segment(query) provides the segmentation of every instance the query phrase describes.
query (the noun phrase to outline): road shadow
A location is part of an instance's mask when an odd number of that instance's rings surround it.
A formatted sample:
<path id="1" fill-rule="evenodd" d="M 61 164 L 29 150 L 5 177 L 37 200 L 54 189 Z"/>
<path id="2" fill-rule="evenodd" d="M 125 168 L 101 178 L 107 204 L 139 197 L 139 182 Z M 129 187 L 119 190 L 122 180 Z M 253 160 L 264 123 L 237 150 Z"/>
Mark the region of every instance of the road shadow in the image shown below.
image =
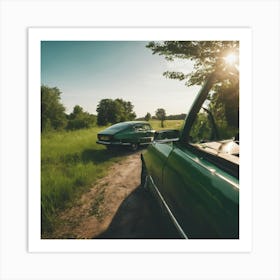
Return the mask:
<path id="1" fill-rule="evenodd" d="M 167 219 L 162 215 L 159 207 L 156 201 L 147 190 L 140 186 L 139 186 L 125 199 L 118 209 L 110 225 L 106 231 L 94 238 L 97 239 L 176 239 L 180 238 L 171 224 L 167 223 Z"/>

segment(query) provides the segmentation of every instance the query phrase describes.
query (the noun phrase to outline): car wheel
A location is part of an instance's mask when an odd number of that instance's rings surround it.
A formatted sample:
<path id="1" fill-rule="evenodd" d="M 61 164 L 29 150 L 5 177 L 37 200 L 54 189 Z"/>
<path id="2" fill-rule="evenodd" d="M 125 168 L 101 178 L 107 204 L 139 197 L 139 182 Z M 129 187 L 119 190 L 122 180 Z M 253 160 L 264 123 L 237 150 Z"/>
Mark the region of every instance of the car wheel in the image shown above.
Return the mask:
<path id="1" fill-rule="evenodd" d="M 112 151 L 116 148 L 115 147 L 111 145 L 106 145 L 107 150 Z"/>
<path id="2" fill-rule="evenodd" d="M 136 151 L 137 150 L 139 146 L 138 143 L 132 143 L 130 146 L 131 151 Z"/>

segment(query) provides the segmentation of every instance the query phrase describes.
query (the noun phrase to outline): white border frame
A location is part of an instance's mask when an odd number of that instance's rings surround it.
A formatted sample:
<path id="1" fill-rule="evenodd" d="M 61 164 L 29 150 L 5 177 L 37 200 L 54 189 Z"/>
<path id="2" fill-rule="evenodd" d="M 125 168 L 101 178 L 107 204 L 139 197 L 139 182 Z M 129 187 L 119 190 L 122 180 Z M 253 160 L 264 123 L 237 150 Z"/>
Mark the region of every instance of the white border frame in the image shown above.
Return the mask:
<path id="1" fill-rule="evenodd" d="M 251 73 L 252 69 L 251 62 L 252 51 L 251 40 L 251 30 L 247 28 L 168 28 L 163 28 L 29 28 L 29 35 L 29 252 L 162 252 L 250 252 L 252 242 L 252 209 L 251 204 L 252 198 L 251 194 L 252 184 L 252 150 L 251 146 L 252 140 L 252 118 Z M 241 145 L 240 182 L 240 236 L 238 240 L 189 240 L 114 240 L 57 240 L 41 239 L 40 234 L 40 190 L 37 186 L 40 186 L 40 96 L 39 91 L 41 83 L 40 78 L 40 41 L 56 41 L 124 41 L 196 40 L 238 40 L 240 44 L 240 131 Z"/>
<path id="2" fill-rule="evenodd" d="M 116 279 L 125 280 L 138 279 L 180 279 L 247 280 L 280 279 L 279 265 L 280 261 L 280 234 L 279 149 L 280 89 L 279 85 L 280 13 L 280 4 L 278 0 L 187 0 L 177 1 L 159 0 L 141 1 L 133 0 L 129 1 L 45 0 L 38 1 L 20 0 L 0 0 L 0 119 L 1 138 L 0 177 L 0 279 L 56 280 L 61 279 L 69 280 Z M 253 230 L 252 249 L 250 253 L 221 253 L 129 254 L 113 254 L 77 253 L 73 254 L 41 253 L 29 253 L 27 246 L 27 72 L 27 28 L 33 26 L 42 27 L 51 26 L 70 27 L 117 26 L 170 26 L 205 27 L 209 26 L 224 27 L 251 27 L 253 34 L 253 132 L 254 140 L 252 144 L 253 152 Z M 269 132 L 269 139 L 263 139 L 262 129 Z M 269 140 L 270 146 L 268 150 L 264 146 L 265 140 Z M 260 148 L 268 153 L 258 153 Z"/>

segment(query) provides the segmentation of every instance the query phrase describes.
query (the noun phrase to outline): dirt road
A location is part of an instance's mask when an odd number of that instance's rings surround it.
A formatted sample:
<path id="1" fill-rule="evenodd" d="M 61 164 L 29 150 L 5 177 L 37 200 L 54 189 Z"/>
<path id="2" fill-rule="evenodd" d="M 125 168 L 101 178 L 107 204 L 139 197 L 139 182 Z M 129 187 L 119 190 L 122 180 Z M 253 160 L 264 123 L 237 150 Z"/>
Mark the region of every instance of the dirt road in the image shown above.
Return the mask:
<path id="1" fill-rule="evenodd" d="M 140 187 L 140 178 L 141 168 L 140 151 L 129 155 L 122 161 L 113 165 L 109 170 L 108 175 L 96 182 L 88 192 L 82 195 L 79 201 L 71 208 L 64 211 L 59 217 L 60 223 L 53 234 L 53 238 L 74 238 L 78 239 L 101 238 L 111 239 L 114 238 L 178 238 L 165 227 L 160 220 L 161 215 L 155 202 L 151 195 Z"/>

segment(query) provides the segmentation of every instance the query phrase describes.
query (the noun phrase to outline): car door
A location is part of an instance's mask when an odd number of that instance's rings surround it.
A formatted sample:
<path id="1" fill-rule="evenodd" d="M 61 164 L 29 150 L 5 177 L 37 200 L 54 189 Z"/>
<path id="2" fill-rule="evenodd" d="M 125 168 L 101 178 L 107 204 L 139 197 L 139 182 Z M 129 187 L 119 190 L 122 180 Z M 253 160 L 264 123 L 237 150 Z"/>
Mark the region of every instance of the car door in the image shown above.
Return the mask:
<path id="1" fill-rule="evenodd" d="M 166 202 L 177 221 L 188 238 L 238 238 L 239 234 L 239 189 L 238 180 L 234 177 L 227 174 L 216 166 L 210 163 L 202 157 L 200 157 L 178 142 L 171 152 L 163 168 L 163 175 L 161 189 L 162 194 Z"/>

